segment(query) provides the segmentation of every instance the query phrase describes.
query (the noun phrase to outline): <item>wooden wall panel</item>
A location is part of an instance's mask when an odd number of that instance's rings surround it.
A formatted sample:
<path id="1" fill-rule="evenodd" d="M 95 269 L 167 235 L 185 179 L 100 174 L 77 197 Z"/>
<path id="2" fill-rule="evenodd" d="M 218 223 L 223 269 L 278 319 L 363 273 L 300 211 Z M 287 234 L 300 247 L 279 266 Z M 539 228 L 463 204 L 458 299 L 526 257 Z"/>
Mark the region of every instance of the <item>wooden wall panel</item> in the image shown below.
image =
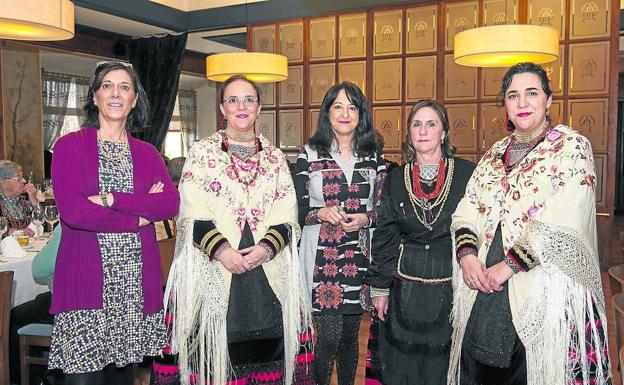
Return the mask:
<path id="1" fill-rule="evenodd" d="M 291 104 L 282 84 L 275 88 L 275 102 L 263 106 L 263 111 L 275 110 L 277 141 L 290 155 L 296 152 L 295 143 L 306 141 L 315 128 L 323 92 L 333 71 L 337 81 L 349 80 L 357 83 L 371 102 L 374 124 L 386 138 L 385 154 L 391 159 L 401 159 L 400 147 L 407 131 L 407 116 L 412 105 L 420 99 L 429 98 L 445 103 L 450 116 L 450 136 L 453 144 L 458 147 L 458 155 L 476 162 L 492 143 L 509 134 L 504 125 L 504 109 L 495 106 L 505 69 L 479 69 L 457 66 L 453 59 L 453 41 L 456 33 L 479 26 L 509 23 L 524 23 L 553 27 L 560 30 L 560 54 L 558 60 L 543 65 L 549 77 L 554 99 L 549 112 L 555 123 L 568 124 L 589 138 L 593 147 L 598 175 L 597 204 L 600 226 L 606 229 L 611 225 L 614 195 L 613 171 L 616 157 L 607 155 L 615 151 L 617 116 L 617 72 L 619 17 L 616 0 L 443 0 L 438 2 L 390 7 L 379 7 L 356 13 L 350 12 L 303 19 L 303 62 L 290 63 L 292 68 L 298 66 L 302 88 L 301 97 Z M 300 23 L 301 18 L 248 27 L 259 40 L 250 37 L 248 46 L 261 45 L 265 50 L 285 45 L 280 39 L 286 25 Z M 300 139 L 281 134 L 286 123 L 291 131 L 295 124 L 299 124 Z M 609 236 L 603 231 L 598 244 L 608 244 Z M 609 263 L 604 257 L 604 246 L 600 246 L 602 263 Z"/>

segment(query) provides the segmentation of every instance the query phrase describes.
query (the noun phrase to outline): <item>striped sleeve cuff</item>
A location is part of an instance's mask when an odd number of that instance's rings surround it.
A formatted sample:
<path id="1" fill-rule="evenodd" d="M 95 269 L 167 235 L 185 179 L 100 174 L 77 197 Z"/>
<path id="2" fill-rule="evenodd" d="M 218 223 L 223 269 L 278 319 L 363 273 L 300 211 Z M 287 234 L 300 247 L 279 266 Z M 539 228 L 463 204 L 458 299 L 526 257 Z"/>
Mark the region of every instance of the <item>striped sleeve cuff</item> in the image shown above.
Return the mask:
<path id="1" fill-rule="evenodd" d="M 283 224 L 278 225 L 270 226 L 267 232 L 263 238 L 259 242 L 260 246 L 266 249 L 268 248 L 273 253 L 269 253 L 270 259 L 271 259 L 285 248 L 291 241 L 290 237 L 290 233 L 287 226 Z"/>
<path id="2" fill-rule="evenodd" d="M 536 258 L 524 248 L 518 245 L 515 245 L 509 249 L 504 259 L 507 265 L 516 273 L 520 271 L 527 271 L 539 265 L 540 263 L 538 259 Z"/>
<path id="3" fill-rule="evenodd" d="M 214 222 L 209 220 L 197 220 L 194 222 L 193 235 L 193 240 L 194 246 L 198 248 L 206 254 L 207 254 L 211 261 L 217 259 L 217 251 L 222 250 L 224 245 L 229 244 L 227 240 L 218 230 L 214 224 Z"/>
<path id="4" fill-rule="evenodd" d="M 456 258 L 458 263 L 460 263 L 461 259 L 465 256 L 469 254 L 478 254 L 478 249 L 477 245 L 478 241 L 478 238 L 475 233 L 467 228 L 459 228 L 455 233 L 455 238 Z"/>

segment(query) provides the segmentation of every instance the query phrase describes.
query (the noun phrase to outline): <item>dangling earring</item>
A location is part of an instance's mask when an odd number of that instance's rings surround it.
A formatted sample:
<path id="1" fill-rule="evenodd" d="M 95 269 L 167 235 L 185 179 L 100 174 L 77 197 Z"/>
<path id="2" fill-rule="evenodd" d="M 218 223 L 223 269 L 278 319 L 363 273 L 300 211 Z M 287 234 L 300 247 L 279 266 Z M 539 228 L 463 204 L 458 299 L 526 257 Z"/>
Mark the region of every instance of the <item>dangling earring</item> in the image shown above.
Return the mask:
<path id="1" fill-rule="evenodd" d="M 441 140 L 441 144 L 443 144 L 445 139 L 446 135 L 442 135 Z"/>

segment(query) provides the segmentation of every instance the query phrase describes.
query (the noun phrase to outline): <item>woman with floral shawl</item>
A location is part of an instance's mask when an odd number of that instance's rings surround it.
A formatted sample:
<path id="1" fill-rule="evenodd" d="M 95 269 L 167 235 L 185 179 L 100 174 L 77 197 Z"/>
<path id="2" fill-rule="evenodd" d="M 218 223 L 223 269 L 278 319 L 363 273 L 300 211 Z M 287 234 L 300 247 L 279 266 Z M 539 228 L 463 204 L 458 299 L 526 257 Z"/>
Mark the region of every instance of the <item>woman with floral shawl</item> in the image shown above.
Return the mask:
<path id="1" fill-rule="evenodd" d="M 532 63 L 521 63 L 510 68 L 503 78 L 500 98 L 506 109 L 512 134 L 496 143 L 483 156 L 466 187 L 466 193 L 454 214 L 451 227 L 456 255 L 454 267 L 454 304 L 452 315 L 454 329 L 448 378 L 450 384 L 529 384 L 534 385 L 611 384 L 608 353 L 605 308 L 596 245 L 595 180 L 593 156 L 588 140 L 563 124 L 553 127 L 546 113 L 553 99 L 544 68 Z"/>
<path id="2" fill-rule="evenodd" d="M 285 156 L 262 136 L 256 136 L 254 126 L 260 107 L 258 87 L 243 76 L 235 76 L 224 82 L 220 108 L 227 122 L 227 128 L 197 142 L 191 150 L 180 180 L 181 207 L 178 222 L 178 235 L 175 258 L 170 274 L 166 294 L 169 301 L 171 350 L 179 355 L 180 381 L 184 384 L 237 384 L 291 384 L 294 378 L 298 384 L 312 384 L 306 365 L 313 353 L 299 353 L 301 333 L 308 330 L 310 317 L 299 269 L 297 241 L 300 237 L 295 192 Z M 156 364 L 154 383 L 169 383 L 176 374 Z"/>

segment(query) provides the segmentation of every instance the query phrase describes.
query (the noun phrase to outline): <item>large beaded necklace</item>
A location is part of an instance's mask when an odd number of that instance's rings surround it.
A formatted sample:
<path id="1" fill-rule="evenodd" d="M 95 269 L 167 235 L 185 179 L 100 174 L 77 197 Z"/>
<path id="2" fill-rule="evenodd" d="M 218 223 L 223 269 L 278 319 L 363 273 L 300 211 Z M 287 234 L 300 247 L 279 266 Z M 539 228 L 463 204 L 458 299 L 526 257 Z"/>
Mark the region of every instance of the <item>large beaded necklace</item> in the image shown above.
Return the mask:
<path id="1" fill-rule="evenodd" d="M 433 225 L 438 219 L 447 200 L 452 182 L 454 170 L 454 159 L 450 158 L 446 159 L 442 158 L 440 162 L 436 183 L 433 191 L 428 194 L 423 191 L 420 182 L 420 168 L 417 163 L 411 162 L 406 165 L 404 172 L 405 186 L 415 214 L 421 224 L 430 231 L 433 229 Z M 438 208 L 437 213 L 434 217 L 433 208 Z"/>

